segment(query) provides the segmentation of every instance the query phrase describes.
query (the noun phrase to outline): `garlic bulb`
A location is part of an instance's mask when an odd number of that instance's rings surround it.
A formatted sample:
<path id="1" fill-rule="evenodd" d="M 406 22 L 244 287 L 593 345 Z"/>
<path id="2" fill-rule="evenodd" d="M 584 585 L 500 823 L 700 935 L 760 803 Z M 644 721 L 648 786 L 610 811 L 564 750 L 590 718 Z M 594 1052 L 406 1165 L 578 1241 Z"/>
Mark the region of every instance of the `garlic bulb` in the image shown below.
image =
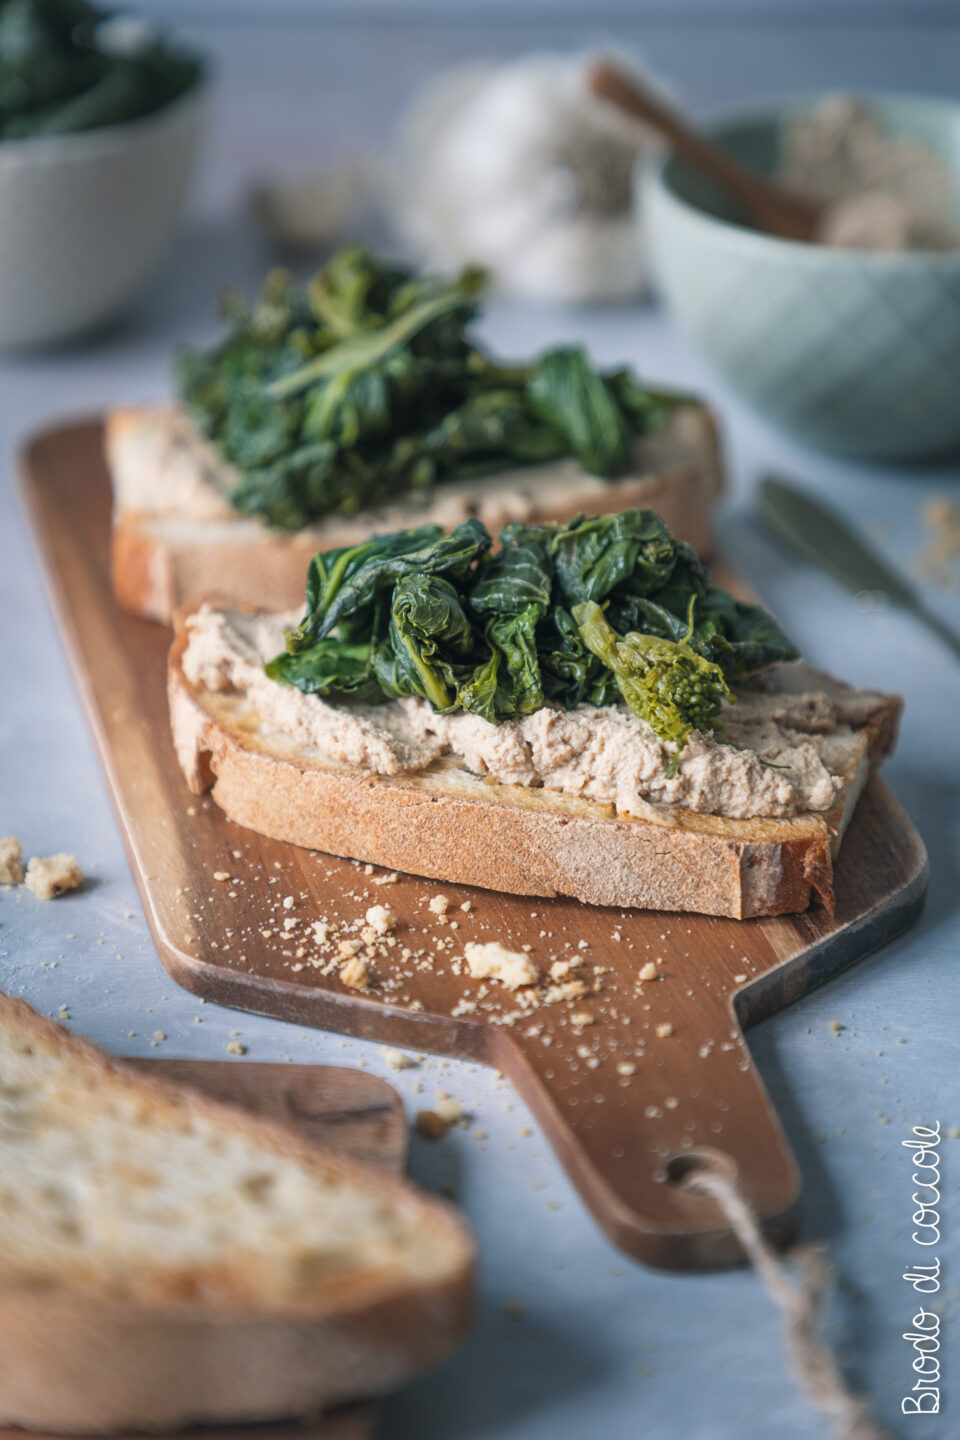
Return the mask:
<path id="1" fill-rule="evenodd" d="M 639 157 L 655 154 L 654 138 L 588 91 L 580 58 L 532 56 L 501 66 L 459 67 L 431 85 L 415 100 L 402 126 L 392 208 L 399 226 L 427 263 L 443 268 L 472 261 L 488 267 L 502 289 L 528 298 L 574 302 L 609 300 L 638 295 L 646 285 L 644 255 L 634 201 L 634 170 Z"/>

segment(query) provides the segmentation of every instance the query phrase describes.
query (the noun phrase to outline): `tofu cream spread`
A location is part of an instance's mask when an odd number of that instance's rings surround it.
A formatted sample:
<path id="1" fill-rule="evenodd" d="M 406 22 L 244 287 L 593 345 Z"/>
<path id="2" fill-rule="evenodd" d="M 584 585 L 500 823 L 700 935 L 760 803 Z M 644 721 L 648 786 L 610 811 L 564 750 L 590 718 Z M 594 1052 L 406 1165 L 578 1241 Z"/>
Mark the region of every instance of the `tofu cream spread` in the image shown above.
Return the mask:
<path id="1" fill-rule="evenodd" d="M 420 772 L 443 757 L 451 757 L 470 773 L 506 784 L 545 788 L 613 806 L 619 815 L 643 817 L 675 807 L 732 818 L 783 817 L 831 808 L 849 775 L 855 730 L 883 707 L 884 696 L 847 687 L 798 665 L 783 666 L 738 688 L 737 703 L 721 712 L 724 734 L 691 732 L 672 777 L 667 774 L 676 749 L 624 705 L 580 706 L 568 711 L 547 706 L 522 719 L 496 725 L 467 711 L 439 714 L 421 697 L 405 697 L 379 705 L 333 704 L 268 678 L 262 665 L 284 648 L 284 629 L 296 623 L 300 615 L 252 614 L 203 606 L 187 620 L 189 639 L 182 666 L 190 684 L 215 692 L 236 694 L 264 731 L 278 731 L 310 747 L 324 763 L 395 777 Z"/>

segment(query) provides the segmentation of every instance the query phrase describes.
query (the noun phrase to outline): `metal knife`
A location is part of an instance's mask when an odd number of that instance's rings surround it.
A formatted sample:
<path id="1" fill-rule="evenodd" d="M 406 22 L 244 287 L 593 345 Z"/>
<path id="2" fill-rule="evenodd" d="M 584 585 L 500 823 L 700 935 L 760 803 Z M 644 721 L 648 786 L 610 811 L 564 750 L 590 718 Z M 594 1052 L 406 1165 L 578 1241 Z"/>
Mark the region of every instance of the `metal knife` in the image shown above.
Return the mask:
<path id="1" fill-rule="evenodd" d="M 759 509 L 763 519 L 794 549 L 854 592 L 880 592 L 922 624 L 960 659 L 960 635 L 935 613 L 928 610 L 907 581 L 871 550 L 836 511 L 795 486 L 773 477 L 762 480 L 758 488 Z"/>

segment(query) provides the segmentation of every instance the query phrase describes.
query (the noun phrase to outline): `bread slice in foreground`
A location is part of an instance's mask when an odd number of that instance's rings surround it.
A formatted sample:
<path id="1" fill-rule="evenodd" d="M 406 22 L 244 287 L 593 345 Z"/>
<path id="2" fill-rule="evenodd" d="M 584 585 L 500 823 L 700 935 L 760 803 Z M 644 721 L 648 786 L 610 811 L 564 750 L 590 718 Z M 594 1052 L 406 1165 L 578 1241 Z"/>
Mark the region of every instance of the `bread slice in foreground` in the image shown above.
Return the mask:
<path id="1" fill-rule="evenodd" d="M 127 1069 L 14 1000 L 0 995 L 0 1424 L 73 1434 L 131 1430 L 169 1431 L 193 1423 L 236 1423 L 312 1413 L 333 1404 L 389 1390 L 438 1358 L 461 1338 L 469 1318 L 473 1248 L 465 1226 L 450 1208 L 403 1182 L 310 1145 L 288 1130 Z"/>
<path id="2" fill-rule="evenodd" d="M 447 756 L 420 771 L 395 777 L 334 766 L 289 734 L 266 729 L 239 691 L 211 691 L 190 683 L 181 663 L 189 640 L 186 612 L 179 615 L 169 663 L 168 690 L 173 737 L 181 767 L 195 794 L 211 788 L 214 800 L 234 822 L 274 838 L 438 880 L 528 895 L 568 895 L 593 904 L 695 912 L 735 918 L 802 912 L 816 895 L 833 908 L 833 860 L 871 768 L 893 746 L 900 703 L 897 697 L 884 697 L 875 717 L 852 732 L 841 792 L 830 810 L 787 818 L 733 819 L 676 808 L 663 822 L 617 816 L 610 806 L 547 789 L 505 784 L 475 775 Z"/>
<path id="3" fill-rule="evenodd" d="M 174 611 L 214 592 L 240 603 L 282 610 L 301 605 L 308 565 L 316 550 L 358 543 L 371 535 L 435 521 L 448 529 L 474 514 L 495 534 L 509 521 L 568 520 L 581 511 L 591 514 L 644 506 L 656 510 L 674 533 L 705 556 L 713 552 L 712 506 L 722 484 L 716 430 L 710 411 L 694 403 L 677 408 L 660 429 L 638 440 L 636 473 L 611 482 L 586 475 L 573 460 L 438 486 L 428 507 L 408 500 L 348 517 L 335 516 L 302 532 L 289 534 L 267 528 L 258 518 L 238 515 L 226 501 L 232 475 L 213 446 L 198 435 L 175 406 L 117 409 L 107 418 L 106 453 L 114 490 L 112 574 L 118 604 L 135 615 L 169 624 Z"/>

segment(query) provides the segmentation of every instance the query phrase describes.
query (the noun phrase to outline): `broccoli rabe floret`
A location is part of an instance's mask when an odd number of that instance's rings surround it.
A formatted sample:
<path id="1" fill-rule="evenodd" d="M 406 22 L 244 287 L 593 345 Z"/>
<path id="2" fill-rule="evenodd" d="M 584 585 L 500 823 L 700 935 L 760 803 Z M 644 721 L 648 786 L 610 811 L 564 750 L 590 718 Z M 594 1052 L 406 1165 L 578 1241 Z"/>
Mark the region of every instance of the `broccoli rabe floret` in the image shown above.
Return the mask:
<path id="1" fill-rule="evenodd" d="M 691 731 L 715 729 L 723 701 L 734 701 L 719 666 L 696 653 L 685 640 L 673 641 L 632 631 L 621 637 L 608 623 L 600 606 L 592 601 L 575 606 L 572 613 L 585 645 L 614 673 L 619 690 L 630 709 L 649 724 L 661 739 L 677 744 L 674 764 Z"/>

